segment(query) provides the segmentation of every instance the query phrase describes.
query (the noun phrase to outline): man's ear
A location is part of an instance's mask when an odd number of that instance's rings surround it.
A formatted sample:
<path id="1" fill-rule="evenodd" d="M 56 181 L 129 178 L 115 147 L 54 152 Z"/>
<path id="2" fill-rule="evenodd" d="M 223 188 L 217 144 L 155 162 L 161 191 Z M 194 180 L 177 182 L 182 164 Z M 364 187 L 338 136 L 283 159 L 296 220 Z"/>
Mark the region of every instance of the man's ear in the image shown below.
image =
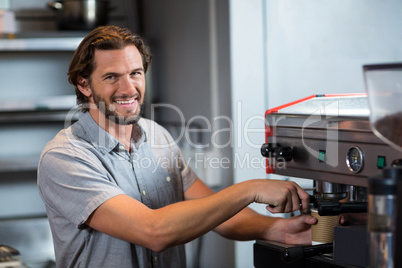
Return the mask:
<path id="1" fill-rule="evenodd" d="M 77 81 L 77 86 L 81 93 L 85 95 L 86 97 L 90 97 L 92 96 L 92 92 L 89 83 L 89 81 L 81 76 L 78 76 Z"/>

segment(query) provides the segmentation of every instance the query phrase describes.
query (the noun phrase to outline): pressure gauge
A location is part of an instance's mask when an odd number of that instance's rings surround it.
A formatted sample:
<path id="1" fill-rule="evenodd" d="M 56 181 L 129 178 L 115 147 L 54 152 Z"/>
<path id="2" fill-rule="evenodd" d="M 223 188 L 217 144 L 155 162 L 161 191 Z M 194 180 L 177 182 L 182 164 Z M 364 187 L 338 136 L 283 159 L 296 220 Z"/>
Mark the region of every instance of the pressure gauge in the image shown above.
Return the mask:
<path id="1" fill-rule="evenodd" d="M 359 147 L 355 146 L 354 146 L 350 148 L 349 149 L 346 156 L 346 163 L 350 171 L 354 173 L 358 173 L 363 169 L 364 165 L 364 156 L 362 151 Z"/>

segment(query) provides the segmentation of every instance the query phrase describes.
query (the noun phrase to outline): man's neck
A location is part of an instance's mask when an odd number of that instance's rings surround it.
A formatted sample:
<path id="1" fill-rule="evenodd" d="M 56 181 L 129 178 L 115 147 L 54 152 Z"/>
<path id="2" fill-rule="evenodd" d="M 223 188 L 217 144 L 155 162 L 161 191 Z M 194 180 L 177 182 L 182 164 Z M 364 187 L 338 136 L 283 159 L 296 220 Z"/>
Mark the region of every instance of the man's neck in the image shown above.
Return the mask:
<path id="1" fill-rule="evenodd" d="M 133 129 L 133 125 L 131 124 L 127 125 L 123 125 L 115 123 L 115 122 L 110 120 L 102 113 L 97 109 L 91 109 L 89 112 L 92 117 L 97 124 L 103 129 L 115 138 L 121 143 L 123 144 L 128 151 L 130 151 L 130 146 L 132 135 Z"/>

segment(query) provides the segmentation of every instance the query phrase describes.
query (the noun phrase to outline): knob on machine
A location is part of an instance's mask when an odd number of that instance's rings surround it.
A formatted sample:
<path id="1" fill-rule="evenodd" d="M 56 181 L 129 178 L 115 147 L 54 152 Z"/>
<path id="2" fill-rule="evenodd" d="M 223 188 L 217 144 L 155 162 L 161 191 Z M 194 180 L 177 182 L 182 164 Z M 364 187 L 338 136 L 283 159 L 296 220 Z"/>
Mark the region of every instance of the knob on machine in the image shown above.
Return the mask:
<path id="1" fill-rule="evenodd" d="M 287 146 L 281 146 L 280 144 L 264 143 L 261 148 L 261 152 L 262 156 L 267 157 L 273 157 L 279 162 L 289 162 L 293 159 L 292 151 L 291 147 Z"/>

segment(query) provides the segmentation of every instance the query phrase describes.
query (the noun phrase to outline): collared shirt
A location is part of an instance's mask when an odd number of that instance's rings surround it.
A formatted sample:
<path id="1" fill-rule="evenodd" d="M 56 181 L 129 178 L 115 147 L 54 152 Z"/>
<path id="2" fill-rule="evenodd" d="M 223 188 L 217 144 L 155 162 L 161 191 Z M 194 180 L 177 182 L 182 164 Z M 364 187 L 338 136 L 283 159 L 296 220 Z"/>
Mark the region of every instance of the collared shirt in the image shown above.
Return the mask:
<path id="1" fill-rule="evenodd" d="M 145 248 L 113 237 L 97 231 L 87 226 L 85 222 L 94 210 L 110 198 L 121 194 L 125 194 L 140 201 L 150 208 L 155 209 L 183 200 L 185 192 L 196 179 L 196 175 L 186 163 L 182 157 L 179 149 L 167 131 L 153 121 L 141 119 L 138 124 L 142 133 L 139 140 L 131 143 L 132 153 L 128 152 L 120 142 L 100 127 L 92 118 L 89 113 L 79 114 L 79 120 L 71 126 L 59 132 L 53 140 L 48 143 L 42 153 L 38 168 L 38 182 L 40 195 L 45 203 L 54 243 L 57 267 L 185 267 L 185 254 L 183 245 L 169 248 L 163 252 L 157 253 Z"/>

